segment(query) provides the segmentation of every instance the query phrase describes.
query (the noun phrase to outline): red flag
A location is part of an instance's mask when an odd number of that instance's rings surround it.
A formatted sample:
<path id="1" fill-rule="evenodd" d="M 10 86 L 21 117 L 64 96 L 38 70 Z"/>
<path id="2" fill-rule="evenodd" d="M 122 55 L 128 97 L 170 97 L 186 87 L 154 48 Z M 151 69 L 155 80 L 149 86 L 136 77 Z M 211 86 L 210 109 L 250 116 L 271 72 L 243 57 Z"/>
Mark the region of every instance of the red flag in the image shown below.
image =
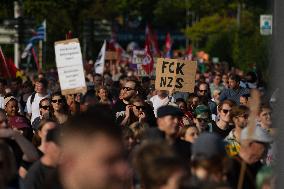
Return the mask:
<path id="1" fill-rule="evenodd" d="M 158 45 L 157 34 L 153 32 L 149 26 L 150 25 L 146 25 L 145 33 L 146 41 L 148 41 L 150 46 L 149 46 L 151 51 L 152 51 L 154 56 L 156 56 L 161 57 L 161 53 L 160 53 Z"/>
<path id="2" fill-rule="evenodd" d="M 192 46 L 190 45 L 186 51 L 185 55 L 185 59 L 188 60 L 192 60 L 193 59 L 192 50 Z"/>
<path id="3" fill-rule="evenodd" d="M 16 77 L 16 73 L 18 69 L 16 67 L 14 63 L 12 58 L 10 58 L 6 59 L 2 50 L 1 45 L 0 48 L 0 59 L 2 63 L 1 66 L 1 70 L 3 70 L 2 74 L 4 78 L 9 78 L 13 77 L 14 78 Z"/>
<path id="4" fill-rule="evenodd" d="M 150 50 L 150 45 L 148 40 L 146 40 L 145 47 L 145 56 L 143 60 L 143 64 L 142 66 L 145 72 L 149 75 L 153 70 L 154 62 L 151 51 Z"/>
<path id="5" fill-rule="evenodd" d="M 170 35 L 170 33 L 167 33 L 165 44 L 166 55 L 164 56 L 167 58 L 171 58 L 171 49 L 172 43 Z"/>

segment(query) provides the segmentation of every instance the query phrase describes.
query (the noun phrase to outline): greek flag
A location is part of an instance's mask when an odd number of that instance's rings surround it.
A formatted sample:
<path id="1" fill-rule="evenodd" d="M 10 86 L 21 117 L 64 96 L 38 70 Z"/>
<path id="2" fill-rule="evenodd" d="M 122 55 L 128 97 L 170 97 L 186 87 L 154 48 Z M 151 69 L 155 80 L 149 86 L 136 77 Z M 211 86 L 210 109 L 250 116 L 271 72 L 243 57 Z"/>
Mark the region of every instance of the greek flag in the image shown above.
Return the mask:
<path id="1" fill-rule="evenodd" d="M 21 56 L 22 59 L 26 58 L 29 52 L 33 46 L 33 44 L 40 40 L 46 41 L 46 20 L 44 20 L 40 26 L 36 29 L 35 34 L 34 36 L 30 38 L 30 39 Z"/>

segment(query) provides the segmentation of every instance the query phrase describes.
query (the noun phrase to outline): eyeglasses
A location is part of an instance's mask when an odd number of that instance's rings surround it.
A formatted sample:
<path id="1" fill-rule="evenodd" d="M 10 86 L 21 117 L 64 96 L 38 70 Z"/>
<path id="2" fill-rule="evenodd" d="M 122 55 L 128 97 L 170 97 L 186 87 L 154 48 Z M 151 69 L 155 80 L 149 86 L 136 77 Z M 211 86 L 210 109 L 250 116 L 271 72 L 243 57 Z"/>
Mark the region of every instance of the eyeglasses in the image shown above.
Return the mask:
<path id="1" fill-rule="evenodd" d="M 227 114 L 229 112 L 231 112 L 231 110 L 223 109 L 222 110 L 224 114 Z"/>
<path id="2" fill-rule="evenodd" d="M 46 106 L 42 105 L 39 107 L 45 110 L 51 109 L 50 108 L 50 106 Z"/>
<path id="3" fill-rule="evenodd" d="M 59 99 L 57 100 L 51 100 L 52 103 L 63 103 L 63 99 Z"/>
<path id="4" fill-rule="evenodd" d="M 136 90 L 129 87 L 123 87 L 122 89 L 127 91 Z"/>

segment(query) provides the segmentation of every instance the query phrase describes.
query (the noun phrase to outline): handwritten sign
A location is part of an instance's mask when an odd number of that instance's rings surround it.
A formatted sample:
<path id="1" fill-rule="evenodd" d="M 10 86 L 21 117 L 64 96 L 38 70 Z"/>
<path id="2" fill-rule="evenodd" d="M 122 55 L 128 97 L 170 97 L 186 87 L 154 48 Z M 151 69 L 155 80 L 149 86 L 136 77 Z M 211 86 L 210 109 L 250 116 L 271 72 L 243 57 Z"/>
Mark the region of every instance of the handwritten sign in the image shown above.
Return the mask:
<path id="1" fill-rule="evenodd" d="M 81 50 L 80 45 L 78 39 L 69 39 L 71 40 L 67 40 L 55 42 L 55 48 L 56 62 L 59 78 L 60 83 L 61 91 L 63 95 L 80 93 L 85 93 L 87 90 L 85 80 Z"/>
<path id="2" fill-rule="evenodd" d="M 175 91 L 186 92 L 194 92 L 195 81 L 195 77 L 197 66 L 197 62 L 193 61 L 174 59 L 162 58 L 158 58 L 156 68 L 156 75 L 155 88 L 159 90 L 170 90 L 175 89 Z"/>

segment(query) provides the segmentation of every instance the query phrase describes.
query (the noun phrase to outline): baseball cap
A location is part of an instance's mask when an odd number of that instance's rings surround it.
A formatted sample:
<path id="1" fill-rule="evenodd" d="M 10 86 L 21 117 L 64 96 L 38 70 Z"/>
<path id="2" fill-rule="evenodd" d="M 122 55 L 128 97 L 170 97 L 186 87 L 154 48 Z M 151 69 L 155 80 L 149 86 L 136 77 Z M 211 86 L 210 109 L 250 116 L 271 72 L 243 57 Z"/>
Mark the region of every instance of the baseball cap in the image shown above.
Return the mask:
<path id="1" fill-rule="evenodd" d="M 182 111 L 177 107 L 171 105 L 168 105 L 160 107 L 157 111 L 157 117 L 160 118 L 168 115 L 177 116 L 182 116 L 184 115 Z"/>
<path id="2" fill-rule="evenodd" d="M 193 157 L 200 156 L 210 159 L 210 158 L 221 155 L 221 156 L 226 154 L 225 148 L 225 144 L 221 137 L 218 135 L 214 133 L 204 132 L 205 133 L 201 133 L 192 146 L 192 153 Z"/>
<path id="3" fill-rule="evenodd" d="M 255 126 L 254 132 L 250 133 L 249 130 L 251 128 L 247 127 L 242 130 L 240 139 L 241 141 L 242 142 L 246 140 L 249 140 L 258 142 L 267 143 L 271 143 L 273 142 L 273 138 L 271 137 L 269 133 L 259 126 Z"/>
<path id="4" fill-rule="evenodd" d="M 209 108 L 207 106 L 203 105 L 198 105 L 195 110 L 194 113 L 197 119 L 198 118 L 207 119 L 209 116 Z"/>

